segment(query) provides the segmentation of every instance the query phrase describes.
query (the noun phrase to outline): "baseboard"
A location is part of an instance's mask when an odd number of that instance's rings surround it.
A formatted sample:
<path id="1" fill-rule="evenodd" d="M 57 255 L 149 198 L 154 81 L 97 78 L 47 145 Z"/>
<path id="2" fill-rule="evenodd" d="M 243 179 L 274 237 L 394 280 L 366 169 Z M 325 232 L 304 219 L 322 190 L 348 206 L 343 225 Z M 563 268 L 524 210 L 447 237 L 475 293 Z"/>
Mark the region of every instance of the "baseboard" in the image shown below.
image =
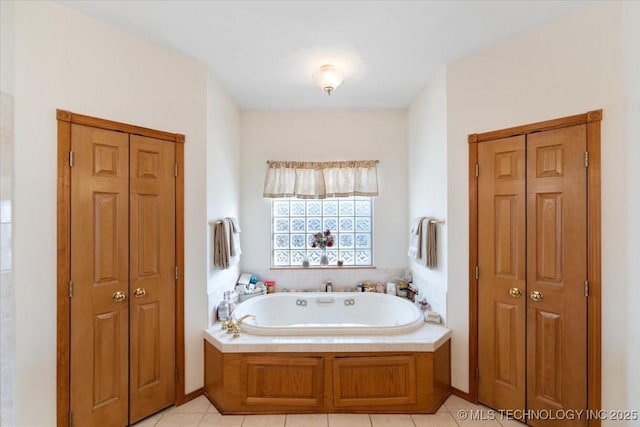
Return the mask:
<path id="1" fill-rule="evenodd" d="M 185 394 L 184 398 L 182 402 L 179 406 L 188 402 L 204 394 L 204 387 L 197 389 L 189 393 Z"/>
<path id="2" fill-rule="evenodd" d="M 470 402 L 475 403 L 472 399 L 470 395 L 470 393 L 464 392 L 456 388 L 452 387 L 452 394 L 465 400 Z"/>

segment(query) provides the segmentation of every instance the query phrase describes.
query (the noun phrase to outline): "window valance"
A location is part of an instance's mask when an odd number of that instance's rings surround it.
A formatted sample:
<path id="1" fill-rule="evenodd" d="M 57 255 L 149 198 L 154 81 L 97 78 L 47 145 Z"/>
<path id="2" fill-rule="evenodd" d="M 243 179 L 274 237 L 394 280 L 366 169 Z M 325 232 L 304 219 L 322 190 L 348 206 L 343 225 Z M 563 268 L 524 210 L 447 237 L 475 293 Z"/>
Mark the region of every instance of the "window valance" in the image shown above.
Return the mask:
<path id="1" fill-rule="evenodd" d="M 298 161 L 269 161 L 265 178 L 263 196 L 270 198 L 293 197 L 304 199 L 323 199 L 327 197 L 364 196 L 378 196 L 377 160 L 361 161 L 302 162 Z"/>

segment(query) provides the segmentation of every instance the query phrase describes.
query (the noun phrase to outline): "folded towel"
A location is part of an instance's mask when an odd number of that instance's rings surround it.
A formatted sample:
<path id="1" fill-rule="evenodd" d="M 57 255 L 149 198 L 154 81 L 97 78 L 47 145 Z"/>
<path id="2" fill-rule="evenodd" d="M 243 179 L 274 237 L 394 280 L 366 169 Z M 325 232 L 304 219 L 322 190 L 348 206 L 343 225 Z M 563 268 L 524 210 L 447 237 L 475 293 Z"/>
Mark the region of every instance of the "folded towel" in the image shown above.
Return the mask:
<path id="1" fill-rule="evenodd" d="M 410 244 L 408 252 L 408 256 L 415 259 L 420 259 L 422 256 L 422 239 L 423 231 L 422 233 L 423 222 L 424 218 L 419 218 L 413 222 L 411 233 L 411 237 Z"/>
<path id="2" fill-rule="evenodd" d="M 437 268 L 437 225 L 435 221 L 429 220 L 428 221 L 426 237 L 426 266 L 431 269 Z"/>
<path id="3" fill-rule="evenodd" d="M 228 240 L 227 238 L 228 234 L 228 228 L 225 223 L 225 221 L 217 221 L 214 223 L 213 238 L 213 262 L 214 266 L 220 269 L 226 269 L 229 267 L 230 251 Z"/>
<path id="4" fill-rule="evenodd" d="M 230 256 L 233 257 L 241 254 L 240 239 L 239 234 L 241 231 L 238 220 L 233 217 L 226 217 L 225 220 L 227 224 L 229 231 L 229 236 Z"/>
<path id="5" fill-rule="evenodd" d="M 226 217 L 226 219 L 227 219 L 231 222 L 233 231 L 235 233 L 240 233 L 241 231 L 237 218 L 233 217 Z"/>

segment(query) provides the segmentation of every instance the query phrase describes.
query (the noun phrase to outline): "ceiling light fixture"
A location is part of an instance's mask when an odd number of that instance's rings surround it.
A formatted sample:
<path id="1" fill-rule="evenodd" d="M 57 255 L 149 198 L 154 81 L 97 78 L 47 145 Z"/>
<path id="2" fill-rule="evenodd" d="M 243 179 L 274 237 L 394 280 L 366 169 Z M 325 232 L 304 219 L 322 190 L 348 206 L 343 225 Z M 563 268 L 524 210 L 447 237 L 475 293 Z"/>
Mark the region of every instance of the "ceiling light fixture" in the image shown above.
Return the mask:
<path id="1" fill-rule="evenodd" d="M 344 78 L 343 72 L 335 66 L 330 64 L 326 64 L 321 66 L 317 74 L 317 78 L 316 79 L 319 86 L 329 95 L 341 84 Z"/>

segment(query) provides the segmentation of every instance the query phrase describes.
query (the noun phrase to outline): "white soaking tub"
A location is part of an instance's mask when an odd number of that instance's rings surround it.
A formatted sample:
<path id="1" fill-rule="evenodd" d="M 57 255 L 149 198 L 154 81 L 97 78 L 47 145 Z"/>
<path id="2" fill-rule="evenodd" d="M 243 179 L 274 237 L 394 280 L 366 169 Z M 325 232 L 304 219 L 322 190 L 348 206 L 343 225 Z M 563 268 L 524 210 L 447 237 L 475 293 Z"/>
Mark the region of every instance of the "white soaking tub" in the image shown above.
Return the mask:
<path id="1" fill-rule="evenodd" d="M 240 328 L 242 333 L 273 336 L 344 335 L 386 335 L 401 334 L 416 330 L 424 324 L 424 316 L 421 310 L 409 300 L 386 294 L 361 292 L 311 293 L 286 292 L 255 297 L 238 305 L 232 315 L 234 322 L 248 315 L 242 322 Z"/>

